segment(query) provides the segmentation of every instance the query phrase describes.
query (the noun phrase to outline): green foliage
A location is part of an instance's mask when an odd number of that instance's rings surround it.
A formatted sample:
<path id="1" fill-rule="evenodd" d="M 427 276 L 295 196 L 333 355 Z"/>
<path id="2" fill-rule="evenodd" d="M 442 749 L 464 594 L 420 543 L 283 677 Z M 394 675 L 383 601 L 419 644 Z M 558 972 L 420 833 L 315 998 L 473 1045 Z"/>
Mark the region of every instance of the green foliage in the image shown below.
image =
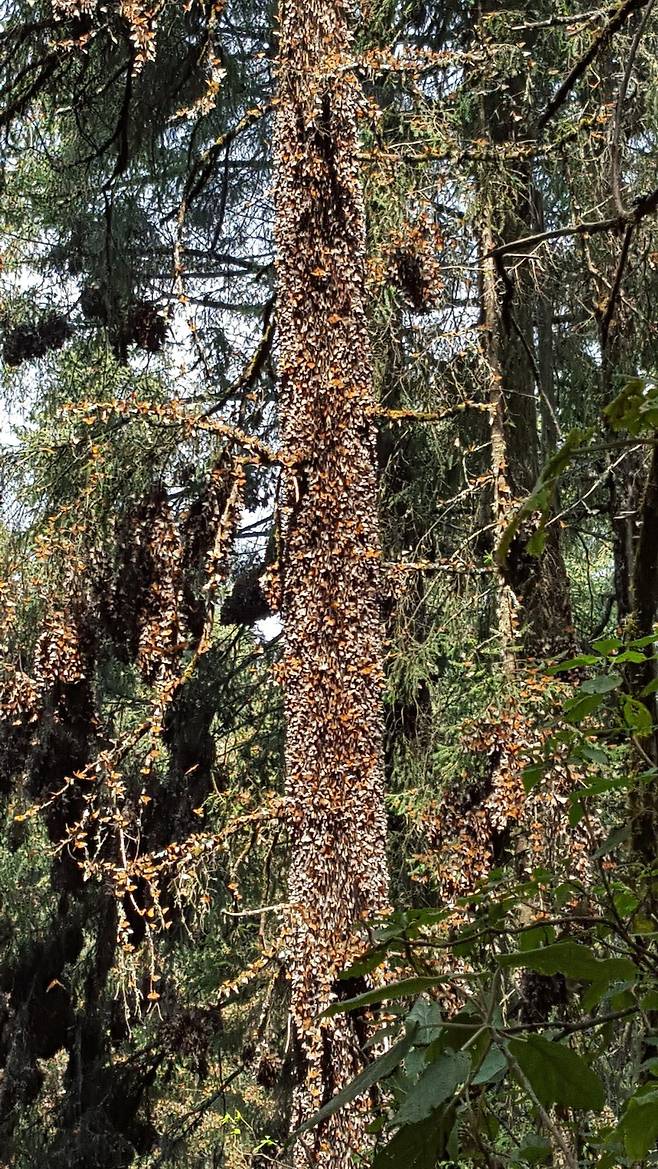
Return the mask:
<path id="1" fill-rule="evenodd" d="M 658 426 L 658 383 L 652 378 L 643 378 L 637 377 L 629 380 L 617 396 L 603 411 L 605 417 L 613 432 L 626 431 L 635 436 L 646 433 L 653 434 Z"/>
<path id="2" fill-rule="evenodd" d="M 369 1064 L 350 1085 L 337 1094 L 316 1114 L 302 1125 L 294 1135 L 301 1135 L 317 1125 L 366 1091 L 375 1084 L 391 1075 L 400 1065 L 404 1057 L 413 1046 L 416 1027 L 412 1022 L 401 1040 L 390 1049 Z"/>

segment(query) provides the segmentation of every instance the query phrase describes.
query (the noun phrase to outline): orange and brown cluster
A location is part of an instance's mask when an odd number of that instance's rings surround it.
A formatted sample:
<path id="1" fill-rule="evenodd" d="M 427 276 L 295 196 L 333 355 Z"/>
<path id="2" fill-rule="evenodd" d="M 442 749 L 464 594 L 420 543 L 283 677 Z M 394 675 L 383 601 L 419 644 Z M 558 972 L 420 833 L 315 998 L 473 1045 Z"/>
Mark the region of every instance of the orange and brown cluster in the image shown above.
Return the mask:
<path id="1" fill-rule="evenodd" d="M 67 318 L 62 313 L 52 312 L 33 323 L 24 323 L 7 328 L 4 334 L 2 349 L 3 359 L 8 366 L 17 367 L 24 362 L 43 357 L 52 350 L 59 350 L 72 335 L 73 329 Z"/>
<path id="2" fill-rule="evenodd" d="M 179 533 L 173 519 L 166 495 L 163 491 L 154 501 L 149 523 L 140 525 L 144 554 L 152 569 L 143 600 L 138 633 L 137 664 L 145 680 L 151 684 L 162 684 L 176 673 L 182 651 L 187 646 L 181 619 L 182 597 L 182 570 L 183 548 Z"/>
<path id="3" fill-rule="evenodd" d="M 426 826 L 430 849 L 421 859 L 437 880 L 443 900 L 449 903 L 474 891 L 478 883 L 486 879 L 493 868 L 511 860 L 520 878 L 528 877 L 539 868 L 581 879 L 586 876 L 589 865 L 590 842 L 581 830 L 570 828 L 564 809 L 576 780 L 558 755 L 541 784 L 528 794 L 523 784 L 523 774 L 529 757 L 536 757 L 541 748 L 541 739 L 527 714 L 517 708 L 493 713 L 488 720 L 479 720 L 461 744 L 479 763 L 479 779 L 472 775 L 461 791 L 451 790 Z"/>
<path id="4" fill-rule="evenodd" d="M 166 761 L 167 729 L 175 695 L 182 689 L 199 655 L 205 652 L 218 585 L 228 571 L 228 553 L 240 512 L 244 480 L 243 460 L 221 454 L 181 521 L 175 517 L 166 489 L 158 482 L 140 502 L 126 508 L 113 533 L 112 548 L 82 547 L 78 522 L 70 515 L 69 546 L 61 523 L 47 525 L 52 551 L 76 566 L 77 577 L 56 580 L 57 596 L 69 594 L 67 604 L 53 604 L 47 591 L 31 663 L 26 669 L 12 668 L 11 627 L 18 609 L 7 588 L 3 589 L 7 620 L 0 623 L 0 637 L 7 651 L 0 689 L 0 783 L 6 792 L 13 790 L 25 810 L 15 817 L 19 822 L 41 813 L 56 851 L 59 886 L 74 890 L 93 875 L 115 891 L 119 907 L 118 930 L 139 943 L 151 918 L 163 921 L 159 882 L 171 883 L 170 874 L 155 867 L 151 876 L 135 869 L 141 850 L 149 847 L 149 831 L 155 840 L 168 836 L 152 811 L 156 801 L 143 788 L 157 761 Z M 154 689 L 151 712 L 130 733 L 116 736 L 111 719 L 98 711 L 96 691 L 98 662 L 109 654 L 137 667 L 144 681 Z M 187 802 L 193 807 L 193 782 Z M 137 875 L 127 885 L 129 868 Z M 46 557 L 48 540 L 39 550 Z"/>
<path id="5" fill-rule="evenodd" d="M 442 246 L 442 239 L 435 226 L 424 219 L 414 223 L 409 223 L 389 240 L 386 252 L 388 278 L 402 293 L 415 312 L 427 312 L 436 307 L 442 288 L 442 272 L 439 257 Z"/>

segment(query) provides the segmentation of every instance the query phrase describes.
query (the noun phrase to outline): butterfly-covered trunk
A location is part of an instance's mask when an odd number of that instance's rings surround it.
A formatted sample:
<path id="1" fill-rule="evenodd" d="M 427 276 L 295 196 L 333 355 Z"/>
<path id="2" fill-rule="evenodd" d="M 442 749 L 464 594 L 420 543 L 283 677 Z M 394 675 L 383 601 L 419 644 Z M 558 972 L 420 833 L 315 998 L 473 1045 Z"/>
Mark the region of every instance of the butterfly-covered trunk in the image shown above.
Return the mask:
<path id="1" fill-rule="evenodd" d="M 291 988 L 291 1027 L 297 1060 L 292 1115 L 293 1130 L 340 1090 L 361 1067 L 359 1023 L 344 1015 L 322 1020 L 321 1013 L 341 993 L 338 976 L 353 956 L 357 923 L 382 911 L 387 905 L 382 749 L 382 642 L 379 608 L 380 547 L 373 417 L 371 359 L 365 309 L 365 216 L 359 177 L 357 121 L 361 94 L 350 63 L 351 43 L 346 8 L 335 0 L 285 0 L 281 14 L 276 139 L 276 218 L 281 436 L 284 467 L 283 549 L 280 560 L 285 649 L 281 672 L 286 704 L 286 775 L 292 837 L 289 895 L 292 908 L 287 943 Z M 359 1102 L 336 1115 L 297 1142 L 295 1164 L 341 1169 L 365 1143 L 366 1104 Z"/>

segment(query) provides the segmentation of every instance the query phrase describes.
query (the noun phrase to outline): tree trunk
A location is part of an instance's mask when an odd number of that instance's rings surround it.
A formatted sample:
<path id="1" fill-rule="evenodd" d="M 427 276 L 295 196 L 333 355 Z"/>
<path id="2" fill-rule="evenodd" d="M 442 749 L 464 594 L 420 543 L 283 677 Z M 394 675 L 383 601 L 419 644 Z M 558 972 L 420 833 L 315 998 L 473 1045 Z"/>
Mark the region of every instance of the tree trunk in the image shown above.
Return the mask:
<path id="1" fill-rule="evenodd" d="M 276 148 L 276 221 L 281 394 L 280 414 L 285 500 L 281 587 L 286 646 L 281 674 L 285 692 L 287 790 L 292 828 L 289 898 L 294 907 L 287 942 L 291 987 L 291 1028 L 298 1066 L 292 1111 L 293 1129 L 349 1081 L 360 1065 L 358 1025 L 344 1015 L 327 1021 L 318 1016 L 337 995 L 336 979 L 353 952 L 356 923 L 383 910 L 387 903 L 382 763 L 382 646 L 379 609 L 380 550 L 369 342 L 364 307 L 365 225 L 357 165 L 358 87 L 345 61 L 351 48 L 345 10 L 339 0 L 285 0 L 281 17 Z M 365 1145 L 365 1104 L 341 1112 L 296 1145 L 295 1165 L 341 1168 Z"/>
<path id="2" fill-rule="evenodd" d="M 519 503 L 532 491 L 538 475 L 540 447 L 532 356 L 532 315 L 528 289 L 519 277 L 515 283 L 488 253 L 497 244 L 533 229 L 518 222 L 499 232 L 492 229 L 493 213 L 487 210 L 483 238 L 484 255 L 482 281 L 484 351 L 490 377 L 491 438 L 494 538 L 497 546 Z M 530 532 L 521 532 L 512 543 L 499 589 L 499 632 L 505 673 L 513 677 L 517 652 L 536 657 L 557 653 L 573 644 L 568 580 L 560 546 L 559 528 L 550 525 L 543 554 L 538 559 L 527 552 L 526 545 Z"/>
<path id="3" fill-rule="evenodd" d="M 551 303 L 535 288 L 527 263 L 508 267 L 506 260 L 491 254 L 494 248 L 535 231 L 541 215 L 541 199 L 534 185 L 531 164 L 524 157 L 505 162 L 504 151 L 514 146 L 517 125 L 524 125 L 524 96 L 522 78 L 513 77 L 505 93 L 490 92 L 481 99 L 481 133 L 502 153 L 501 163 L 493 167 L 485 162 L 479 181 L 482 224 L 482 305 L 483 351 L 489 369 L 490 387 L 494 530 L 497 545 L 518 503 L 532 491 L 538 478 L 543 441 L 552 446 L 558 426 L 552 403 L 550 336 Z M 530 532 L 522 533 L 512 542 L 499 592 L 499 628 L 505 672 L 512 676 L 516 653 L 539 657 L 555 653 L 573 644 L 569 586 L 560 546 L 559 528 L 550 525 L 544 551 L 539 559 L 527 553 L 526 545 Z M 482 0 L 479 9 L 480 23 L 500 8 L 492 0 Z M 544 420 L 548 414 L 549 430 L 540 437 L 538 400 Z M 541 348 L 534 347 L 535 323 L 540 327 Z M 532 47 L 529 33 L 526 47 Z"/>
<path id="4" fill-rule="evenodd" d="M 658 444 L 653 447 L 647 474 L 644 492 L 639 511 L 639 530 L 634 561 L 632 582 L 633 610 L 631 629 L 634 635 L 642 637 L 652 634 L 658 605 Z M 632 789 L 630 803 L 633 851 L 646 866 L 654 867 L 658 834 L 658 800 L 655 781 L 647 784 L 640 781 Z M 656 693 L 652 692 L 658 675 L 650 650 L 646 650 L 648 661 L 628 667 L 629 688 L 650 711 L 654 728 L 637 742 L 638 765 L 641 771 L 658 766 L 658 706 Z M 653 914 L 658 909 L 658 883 L 652 875 L 648 880 L 648 905 Z"/>
<path id="5" fill-rule="evenodd" d="M 613 581 L 619 627 L 624 627 L 634 610 L 633 581 L 640 508 L 644 483 L 644 453 L 629 449 L 621 458 L 610 455 L 610 469 L 608 478 L 609 512 L 612 536 L 613 562 Z M 605 407 L 617 394 L 616 376 L 633 369 L 634 355 L 633 322 L 620 322 L 618 313 L 608 325 L 605 332 L 600 328 L 601 365 L 600 384 L 602 402 Z M 599 286 L 596 290 L 597 299 L 603 299 L 607 291 Z"/>

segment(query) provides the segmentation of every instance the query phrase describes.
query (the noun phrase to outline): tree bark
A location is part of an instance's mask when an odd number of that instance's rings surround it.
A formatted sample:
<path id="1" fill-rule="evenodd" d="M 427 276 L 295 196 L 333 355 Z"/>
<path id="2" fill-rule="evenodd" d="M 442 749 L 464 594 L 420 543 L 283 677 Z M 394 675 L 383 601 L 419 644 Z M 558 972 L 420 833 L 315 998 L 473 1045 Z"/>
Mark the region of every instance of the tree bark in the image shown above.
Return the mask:
<path id="1" fill-rule="evenodd" d="M 357 163 L 358 84 L 346 63 L 351 43 L 345 6 L 337 0 L 285 0 L 281 17 L 276 143 L 276 222 L 280 355 L 280 416 L 285 498 L 281 582 L 285 645 L 281 674 L 286 708 L 286 780 L 292 830 L 289 897 L 294 909 L 287 936 L 291 994 L 291 1027 L 298 1071 L 292 1102 L 292 1130 L 352 1079 L 360 1064 L 358 1027 L 350 1017 L 318 1018 L 337 994 L 336 978 L 354 953 L 355 926 L 387 906 L 382 749 L 382 643 L 379 608 L 380 551 L 369 338 L 364 307 L 365 220 Z M 342 1169 L 365 1144 L 366 1104 L 356 1104 L 335 1116 L 295 1145 L 295 1165 Z"/>

